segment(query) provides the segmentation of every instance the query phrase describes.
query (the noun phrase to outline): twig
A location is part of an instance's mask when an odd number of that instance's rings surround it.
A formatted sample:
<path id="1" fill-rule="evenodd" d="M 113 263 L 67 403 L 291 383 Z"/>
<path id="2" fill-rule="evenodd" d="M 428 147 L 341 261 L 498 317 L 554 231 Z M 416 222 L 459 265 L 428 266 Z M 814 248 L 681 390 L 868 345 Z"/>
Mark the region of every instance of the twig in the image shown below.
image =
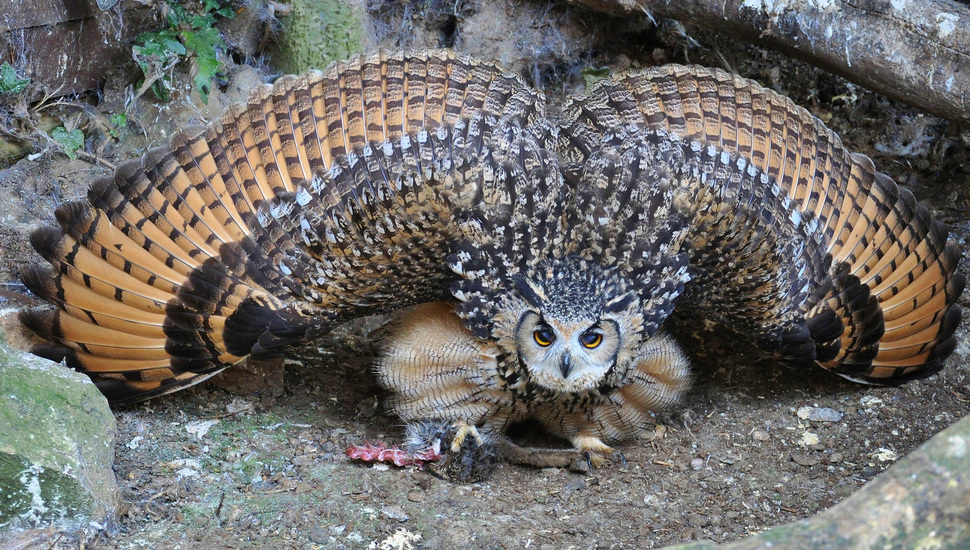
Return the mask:
<path id="1" fill-rule="evenodd" d="M 94 155 L 81 150 L 75 151 L 75 155 L 87 161 L 96 163 L 101 165 L 113 171 L 116 170 L 117 166 L 109 161 L 99 156 Z"/>

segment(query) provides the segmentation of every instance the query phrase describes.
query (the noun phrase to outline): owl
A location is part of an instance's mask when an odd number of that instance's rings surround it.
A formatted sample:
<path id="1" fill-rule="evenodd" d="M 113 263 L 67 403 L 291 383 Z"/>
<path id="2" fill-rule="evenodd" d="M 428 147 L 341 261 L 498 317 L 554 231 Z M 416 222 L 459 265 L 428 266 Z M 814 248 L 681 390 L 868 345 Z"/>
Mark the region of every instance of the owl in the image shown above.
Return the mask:
<path id="1" fill-rule="evenodd" d="M 459 481 L 482 479 L 499 458 L 546 466 L 584 458 L 594 463 L 619 456 L 611 445 L 651 428 L 654 411 L 675 403 L 690 385 L 691 366 L 667 320 L 676 315 L 712 322 L 744 336 L 766 356 L 797 370 L 819 367 L 861 383 L 890 384 L 931 375 L 954 348 L 963 280 L 945 227 L 863 155 L 848 152 L 834 133 L 793 102 L 746 79 L 719 70 L 673 65 L 625 72 L 593 85 L 550 117 L 542 94 L 495 64 L 446 50 L 382 52 L 335 64 L 324 71 L 280 78 L 206 127 L 188 129 L 90 188 L 86 201 L 67 203 L 55 211 L 58 227 L 36 230 L 30 242 L 50 265 L 25 271 L 23 283 L 53 306 L 22 311 L 20 319 L 41 341 L 33 351 L 89 375 L 112 403 L 131 403 L 191 386 L 243 360 L 279 356 L 357 316 L 403 311 L 389 328 L 374 371 L 391 396 L 389 406 L 405 422 L 410 450 L 441 450 L 444 474 Z M 510 423 L 530 419 L 572 444 L 572 450 L 518 448 L 503 435 Z"/>

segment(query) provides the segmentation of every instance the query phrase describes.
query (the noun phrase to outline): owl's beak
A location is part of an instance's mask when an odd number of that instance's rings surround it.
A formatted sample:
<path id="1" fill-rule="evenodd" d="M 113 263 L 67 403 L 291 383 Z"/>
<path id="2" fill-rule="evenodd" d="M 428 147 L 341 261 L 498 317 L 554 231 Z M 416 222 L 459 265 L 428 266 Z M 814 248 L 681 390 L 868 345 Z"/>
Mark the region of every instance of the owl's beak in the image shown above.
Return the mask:
<path id="1" fill-rule="evenodd" d="M 560 368 L 561 372 L 564 379 L 568 379 L 570 373 L 572 369 L 572 366 L 570 361 L 570 357 L 568 354 L 563 356 L 562 363 L 561 361 Z"/>

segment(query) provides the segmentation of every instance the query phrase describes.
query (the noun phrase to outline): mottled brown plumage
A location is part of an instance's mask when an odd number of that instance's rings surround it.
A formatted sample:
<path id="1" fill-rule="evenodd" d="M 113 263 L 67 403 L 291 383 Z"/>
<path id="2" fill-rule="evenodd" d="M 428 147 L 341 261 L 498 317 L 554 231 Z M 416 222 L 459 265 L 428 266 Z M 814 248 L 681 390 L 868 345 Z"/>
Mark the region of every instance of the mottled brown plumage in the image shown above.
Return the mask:
<path id="1" fill-rule="evenodd" d="M 87 373 L 113 402 L 129 402 L 168 393 L 202 380 L 248 357 L 275 357 L 353 317 L 426 303 L 396 322 L 377 365 L 378 379 L 393 392 L 392 407 L 409 424 L 416 448 L 444 437 L 455 459 L 445 470 L 460 480 L 486 476 L 492 445 L 510 422 L 532 417 L 585 452 L 600 456 L 613 452 L 606 442 L 635 436 L 649 424 L 651 411 L 674 402 L 688 386 L 690 366 L 663 324 L 674 311 L 721 323 L 748 336 L 765 353 L 795 368 L 816 364 L 857 381 L 891 383 L 932 374 L 953 348 L 963 280 L 955 271 L 960 254 L 946 242 L 946 229 L 862 155 L 846 152 L 838 137 L 801 107 L 755 83 L 718 70 L 665 65 L 601 81 L 567 105 L 560 120 L 546 119 L 542 95 L 494 65 L 448 51 L 376 53 L 265 87 L 209 127 L 182 131 L 169 144 L 119 168 L 114 177 L 92 186 L 87 201 L 67 204 L 56 211 L 59 229 L 40 229 L 31 241 L 52 267 L 36 267 L 23 274 L 26 285 L 57 307 L 22 312 L 23 323 L 46 342 L 34 351 Z M 510 456 L 533 455 L 508 446 Z"/>

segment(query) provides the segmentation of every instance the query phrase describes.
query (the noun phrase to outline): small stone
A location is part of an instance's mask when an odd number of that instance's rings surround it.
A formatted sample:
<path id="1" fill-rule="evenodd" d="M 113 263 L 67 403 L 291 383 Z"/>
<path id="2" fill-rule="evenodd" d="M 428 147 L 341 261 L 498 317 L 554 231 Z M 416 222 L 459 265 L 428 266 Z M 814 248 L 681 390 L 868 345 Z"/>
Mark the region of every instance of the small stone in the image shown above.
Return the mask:
<path id="1" fill-rule="evenodd" d="M 842 419 L 843 414 L 833 409 L 825 407 L 812 407 L 806 406 L 798 409 L 797 416 L 801 419 L 816 422 L 838 422 Z"/>
<path id="2" fill-rule="evenodd" d="M 811 432 L 806 431 L 801 434 L 798 444 L 806 447 L 818 444 L 820 440 L 819 439 L 818 435 Z"/>
<path id="3" fill-rule="evenodd" d="M 390 505 L 381 508 L 381 514 L 388 518 L 403 522 L 408 521 L 409 516 L 401 506 L 395 505 Z"/>
<path id="4" fill-rule="evenodd" d="M 770 435 L 764 431 L 756 430 L 752 432 L 752 436 L 755 441 L 767 441 L 770 439 Z"/>
<path id="5" fill-rule="evenodd" d="M 740 460 L 740 456 L 733 454 L 729 453 L 718 457 L 718 461 L 723 464 L 729 465 L 733 465 L 735 463 Z"/>
<path id="6" fill-rule="evenodd" d="M 870 457 L 874 458 L 881 462 L 895 462 L 899 458 L 897 454 L 890 449 L 884 448 L 879 448 L 875 452 L 870 454 Z"/>
<path id="7" fill-rule="evenodd" d="M 310 540 L 318 544 L 324 544 L 328 542 L 331 536 L 327 529 L 319 525 L 312 527 L 309 532 L 308 536 Z"/>
<path id="8" fill-rule="evenodd" d="M 410 491 L 407 496 L 408 500 L 412 502 L 423 502 L 425 499 L 425 494 L 420 491 Z"/>
<path id="9" fill-rule="evenodd" d="M 700 458 L 695 458 L 691 460 L 691 464 L 690 465 L 693 470 L 699 470 L 703 467 L 704 463 L 704 460 Z"/>
<path id="10" fill-rule="evenodd" d="M 709 524 L 709 521 L 707 517 L 701 514 L 696 513 L 692 513 L 687 515 L 687 522 L 690 527 L 698 528 L 703 527 Z"/>
<path id="11" fill-rule="evenodd" d="M 566 484 L 566 488 L 569 490 L 574 491 L 582 489 L 586 487 L 586 476 L 580 475 L 571 475 L 569 479 Z"/>
<path id="12" fill-rule="evenodd" d="M 812 454 L 800 453 L 792 453 L 791 457 L 793 461 L 802 466 L 808 467 L 816 465 L 820 463 L 820 459 L 816 455 Z"/>
<path id="13" fill-rule="evenodd" d="M 831 454 L 828 458 L 828 462 L 831 464 L 836 464 L 841 463 L 843 459 L 843 455 L 840 453 L 835 453 Z"/>

